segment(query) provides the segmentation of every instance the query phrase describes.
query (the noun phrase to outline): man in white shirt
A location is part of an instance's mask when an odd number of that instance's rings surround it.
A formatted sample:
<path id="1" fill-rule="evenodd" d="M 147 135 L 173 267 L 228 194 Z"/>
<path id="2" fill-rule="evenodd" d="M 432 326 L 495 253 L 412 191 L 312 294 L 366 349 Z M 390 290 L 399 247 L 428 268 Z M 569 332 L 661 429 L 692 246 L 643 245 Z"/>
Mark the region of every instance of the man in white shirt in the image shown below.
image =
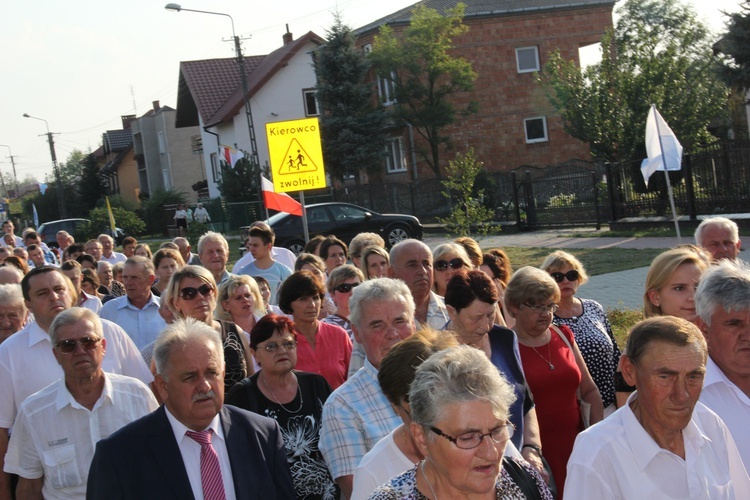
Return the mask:
<path id="1" fill-rule="evenodd" d="M 91 310 L 97 314 L 99 314 L 103 306 L 101 300 L 96 296 L 90 295 L 82 290 L 82 265 L 76 261 L 69 260 L 64 262 L 60 268 L 61 272 L 70 280 L 74 287 L 75 292 L 78 298 L 76 306 L 86 308 Z"/>
<path id="2" fill-rule="evenodd" d="M 108 436 L 127 424 L 155 410 L 159 406 L 150 389 L 139 380 L 129 377 L 105 373 L 102 368 L 102 361 L 107 347 L 99 317 L 87 308 L 73 308 L 59 313 L 50 326 L 49 331 L 54 357 L 63 370 L 64 377 L 26 399 L 21 406 L 13 428 L 4 465 L 5 472 L 20 475 L 16 492 L 18 498 L 35 498 L 56 499 L 81 498 L 85 496 L 88 473 L 96 442 Z"/>
<path id="3" fill-rule="evenodd" d="M 153 262 L 144 257 L 135 256 L 126 260 L 123 269 L 123 279 L 126 295 L 110 300 L 103 306 L 100 314 L 102 318 L 109 320 L 121 326 L 129 335 L 139 350 L 155 340 L 167 324 L 159 313 L 160 299 L 150 291 L 155 279 L 155 272 Z"/>
<path id="4" fill-rule="evenodd" d="M 94 257 L 96 261 L 101 260 L 103 251 L 103 246 L 99 241 L 95 239 L 90 239 L 92 240 L 87 241 L 85 245 L 85 253 Z"/>
<path id="5" fill-rule="evenodd" d="M 21 286 L 27 308 L 34 316 L 35 321 L 30 323 L 0 345 L 0 397 L 0 459 L 4 458 L 7 447 L 9 432 L 21 403 L 29 396 L 63 377 L 62 367 L 55 360 L 48 332 L 52 322 L 59 313 L 74 306 L 75 292 L 69 279 L 56 268 L 44 267 L 33 269 L 24 277 Z M 107 347 L 102 366 L 105 371 L 135 377 L 147 384 L 153 382 L 153 377 L 136 347 L 121 327 L 102 319 L 104 337 L 107 341 Z M 0 478 L 0 498 L 10 494 L 7 474 L 1 473 Z"/>
<path id="6" fill-rule="evenodd" d="M 100 234 L 97 239 L 102 246 L 102 254 L 100 260 L 106 261 L 111 264 L 115 264 L 119 262 L 124 262 L 127 258 L 124 254 L 113 251 L 114 247 L 114 240 L 109 234 Z"/>
<path id="7" fill-rule="evenodd" d="M 700 401 L 720 416 L 729 429 L 741 453 L 746 469 L 750 469 L 750 377 L 750 267 L 734 262 L 723 260 L 703 273 L 695 297 L 696 310 L 699 316 L 698 323 L 707 341 L 709 356 L 705 381 Z"/>
<path id="8" fill-rule="evenodd" d="M 198 254 L 202 265 L 212 273 L 218 286 L 228 279 L 230 275 L 226 269 L 226 265 L 229 257 L 229 248 L 227 240 L 220 234 L 212 231 L 209 231 L 202 235 L 198 242 Z"/>
<path id="9" fill-rule="evenodd" d="M 566 499 L 598 499 L 613 498 L 646 499 L 669 498 L 712 500 L 750 498 L 750 481 L 737 448 L 728 429 L 717 415 L 698 402 L 706 370 L 707 346 L 702 334 L 696 326 L 683 319 L 671 316 L 659 316 L 642 321 L 631 330 L 622 360 L 622 373 L 627 383 L 636 387 L 625 405 L 608 418 L 578 435 L 568 465 L 564 493 Z"/>
<path id="10" fill-rule="evenodd" d="M 709 252 L 716 261 L 723 259 L 736 260 L 741 247 L 741 243 L 737 224 L 733 221 L 724 217 L 712 217 L 703 220 L 696 229 L 694 236 L 697 245 Z"/>
<path id="11" fill-rule="evenodd" d="M 259 276 L 264 278 L 268 281 L 271 292 L 269 303 L 273 305 L 278 305 L 277 292 L 283 281 L 291 275 L 293 271 L 287 266 L 273 259 L 271 252 L 275 237 L 274 232 L 269 228 L 254 227 L 249 231 L 248 247 L 254 258 L 252 262 L 242 268 L 236 273 L 251 276 Z"/>
<path id="12" fill-rule="evenodd" d="M 23 247 L 24 243 L 22 238 L 14 234 L 15 227 L 12 221 L 9 219 L 2 223 L 2 228 L 4 233 L 5 238 L 0 238 L 0 245 L 7 246 L 6 238 L 5 237 L 10 236 L 14 242 L 13 247 Z"/>

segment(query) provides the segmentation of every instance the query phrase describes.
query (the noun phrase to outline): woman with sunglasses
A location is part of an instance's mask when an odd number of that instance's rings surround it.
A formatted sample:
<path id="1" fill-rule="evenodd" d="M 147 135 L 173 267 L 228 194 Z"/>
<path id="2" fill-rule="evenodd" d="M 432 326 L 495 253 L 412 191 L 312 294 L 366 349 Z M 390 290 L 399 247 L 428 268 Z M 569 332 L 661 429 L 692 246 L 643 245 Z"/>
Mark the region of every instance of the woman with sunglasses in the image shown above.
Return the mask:
<path id="1" fill-rule="evenodd" d="M 324 404 L 331 392 L 331 388 L 322 376 L 297 370 L 297 345 L 292 321 L 284 316 L 269 314 L 258 321 L 250 332 L 250 351 L 261 367 L 260 371 L 236 384 L 226 396 L 225 403 L 233 405 L 276 420 L 281 429 L 297 498 L 315 499 L 338 498 L 338 491 L 318 447 L 322 409 Z"/>
<path id="2" fill-rule="evenodd" d="M 513 425 L 508 421 L 509 409 L 515 398 L 513 390 L 483 353 L 469 346 L 456 346 L 432 355 L 418 367 L 408 394 L 410 409 L 410 430 L 417 448 L 424 459 L 376 490 L 369 499 L 468 499 L 485 498 L 522 499 L 531 498 L 552 499 L 551 495 L 538 473 L 525 462 L 503 457 L 506 445 L 514 433 Z"/>
<path id="3" fill-rule="evenodd" d="M 225 372 L 224 383 L 226 392 L 235 384 L 248 376 L 248 366 L 252 367 L 252 360 L 246 335 L 232 322 L 213 319 L 217 300 L 217 287 L 212 274 L 206 268 L 199 266 L 187 265 L 176 271 L 172 276 L 167 287 L 162 295 L 161 300 L 167 300 L 175 319 L 181 319 L 189 317 L 206 323 L 220 333 L 224 345 L 225 363 Z"/>
<path id="4" fill-rule="evenodd" d="M 559 326 L 566 325 L 573 331 L 575 339 L 588 369 L 599 390 L 604 408 L 604 415 L 608 416 L 616 410 L 616 401 L 614 376 L 621 354 L 620 350 L 613 335 L 610 323 L 601 304 L 591 299 L 583 299 L 575 297 L 578 287 L 588 281 L 587 273 L 579 260 L 569 253 L 558 250 L 547 256 L 542 265 L 542 269 L 550 274 L 557 284 L 560 292 L 560 299 L 552 322 Z"/>
<path id="5" fill-rule="evenodd" d="M 325 295 L 325 290 L 319 280 L 309 271 L 297 271 L 284 281 L 278 291 L 279 305 L 283 313 L 291 315 L 295 326 L 294 331 L 297 342 L 298 365 L 300 370 L 321 374 L 334 390 L 347 380 L 352 348 L 352 343 L 346 331 L 338 325 L 321 322 L 318 318 L 322 301 Z"/>
<path id="6" fill-rule="evenodd" d="M 459 243 L 445 243 L 436 247 L 433 251 L 433 272 L 434 278 L 433 291 L 441 297 L 445 296 L 447 284 L 456 272 L 462 269 L 473 270 L 473 266 L 465 249 Z"/>
<path id="7" fill-rule="evenodd" d="M 327 290 L 336 307 L 336 312 L 327 316 L 322 322 L 339 326 L 345 330 L 352 341 L 353 349 L 348 372 L 349 376 L 361 368 L 364 364 L 365 355 L 364 348 L 356 342 L 349 317 L 350 313 L 349 304 L 353 289 L 364 281 L 364 277 L 361 271 L 353 265 L 346 264 L 333 270 L 327 281 Z"/>
<path id="8" fill-rule="evenodd" d="M 590 405 L 590 423 L 594 424 L 602 419 L 603 408 L 599 392 L 590 375 L 570 329 L 565 326 L 559 328 L 551 323 L 560 297 L 560 291 L 554 279 L 546 272 L 540 269 L 527 266 L 516 271 L 507 286 L 505 293 L 506 306 L 515 320 L 514 330 L 518 337 L 520 354 L 525 377 L 534 402 L 540 431 L 542 448 L 537 451 L 547 459 L 558 490 L 558 499 L 563 497 L 567 461 L 571 453 L 576 436 L 584 427 L 578 397 Z"/>

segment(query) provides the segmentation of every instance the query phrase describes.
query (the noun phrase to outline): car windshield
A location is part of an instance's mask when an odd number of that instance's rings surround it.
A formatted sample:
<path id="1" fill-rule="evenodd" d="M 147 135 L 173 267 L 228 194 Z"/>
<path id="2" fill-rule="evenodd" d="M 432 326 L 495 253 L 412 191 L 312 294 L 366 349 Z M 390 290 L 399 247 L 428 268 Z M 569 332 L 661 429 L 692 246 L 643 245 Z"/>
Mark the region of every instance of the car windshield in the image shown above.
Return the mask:
<path id="1" fill-rule="evenodd" d="M 283 213 L 285 212 L 280 212 L 276 214 L 275 214 L 268 219 L 268 224 L 272 226 L 280 221 L 286 217 L 287 217 L 291 214 Z"/>

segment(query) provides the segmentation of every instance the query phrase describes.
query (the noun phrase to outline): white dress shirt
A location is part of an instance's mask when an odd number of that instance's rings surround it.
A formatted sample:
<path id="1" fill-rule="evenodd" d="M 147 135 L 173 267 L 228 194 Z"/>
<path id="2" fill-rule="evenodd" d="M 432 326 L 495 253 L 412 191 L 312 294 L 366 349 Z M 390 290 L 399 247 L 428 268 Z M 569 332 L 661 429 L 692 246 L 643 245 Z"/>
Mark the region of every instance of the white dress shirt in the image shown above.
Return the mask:
<path id="1" fill-rule="evenodd" d="M 127 295 L 122 296 L 108 301 L 101 309 L 100 316 L 121 326 L 133 341 L 139 350 L 155 340 L 167 325 L 159 313 L 160 299 L 151 293 L 149 300 L 143 308 L 139 309 L 131 304 Z"/>
<path id="2" fill-rule="evenodd" d="M 64 377 L 29 397 L 22 404 L 14 425 L 5 461 L 4 471 L 29 479 L 44 478 L 42 493 L 45 499 L 85 498 L 89 470 L 97 441 L 105 438 L 129 423 L 155 410 L 159 406 L 150 389 L 137 379 L 105 372 L 105 383 L 102 394 L 91 411 L 79 404 L 67 390 Z"/>
<path id="3" fill-rule="evenodd" d="M 568 462 L 564 494 L 565 499 L 702 499 L 709 500 L 750 498 L 750 481 L 736 446 L 727 428 L 717 415 L 700 403 L 696 403 L 691 420 L 683 431 L 685 460 L 659 446 L 638 421 L 629 404 L 638 395 L 636 390 L 628 399 L 628 403 L 609 417 L 579 434 Z"/>
<path id="4" fill-rule="evenodd" d="M 200 459 L 201 445 L 185 434 L 191 430 L 174 417 L 165 405 L 166 415 L 174 433 L 190 483 L 195 500 L 204 500 L 200 469 Z M 213 429 L 212 445 L 217 454 L 221 471 L 226 500 L 234 500 L 236 496 L 234 488 L 231 466 L 219 415 L 217 414 L 206 429 Z"/>
<path id="5" fill-rule="evenodd" d="M 293 271 L 297 257 L 294 253 L 287 249 L 282 247 L 277 247 L 273 246 L 271 252 L 272 259 L 285 265 Z M 235 264 L 232 269 L 232 273 L 238 273 L 239 270 L 255 260 L 250 251 L 247 251 Z"/>
<path id="6" fill-rule="evenodd" d="M 128 259 L 124 254 L 117 252 L 112 251 L 109 257 L 106 257 L 103 253 L 100 260 L 108 262 L 113 265 L 120 262 L 124 262 Z"/>
<path id="7" fill-rule="evenodd" d="M 709 357 L 706 366 L 706 374 L 704 380 L 704 384 L 699 401 L 719 415 L 729 430 L 740 452 L 746 469 L 750 471 L 750 398 L 739 387 L 729 380 L 714 361 Z"/>
<path id="8" fill-rule="evenodd" d="M 0 344 L 0 378 L 3 382 L 0 386 L 0 428 L 11 428 L 21 404 L 28 396 L 44 388 L 63 377 L 63 372 L 53 355 L 50 336 L 34 322 L 29 324 Z M 153 377 L 138 350 L 123 329 L 109 321 L 102 320 L 104 337 L 107 342 L 105 355 L 101 365 L 105 372 L 127 375 L 138 379 L 147 384 L 153 381 Z"/>
<path id="9" fill-rule="evenodd" d="M 88 294 L 82 290 L 81 290 L 80 294 L 81 300 L 79 307 L 83 307 L 89 309 L 98 315 L 99 315 L 101 310 L 103 306 L 101 301 L 98 297 Z"/>

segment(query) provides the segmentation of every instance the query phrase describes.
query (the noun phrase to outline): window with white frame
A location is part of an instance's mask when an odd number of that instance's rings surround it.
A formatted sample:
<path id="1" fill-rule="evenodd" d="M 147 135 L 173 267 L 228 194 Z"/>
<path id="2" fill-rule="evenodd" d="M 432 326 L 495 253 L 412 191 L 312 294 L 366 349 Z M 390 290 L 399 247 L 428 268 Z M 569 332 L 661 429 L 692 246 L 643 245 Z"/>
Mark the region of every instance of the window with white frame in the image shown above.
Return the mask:
<path id="1" fill-rule="evenodd" d="M 221 177 L 219 166 L 218 157 L 217 153 L 210 153 L 210 159 L 212 175 L 212 181 L 215 183 L 219 181 Z"/>
<path id="2" fill-rule="evenodd" d="M 316 91 L 313 89 L 303 89 L 303 95 L 305 108 L 305 112 L 306 116 L 316 116 L 320 115 L 320 111 L 319 104 L 317 98 Z"/>
<path id="3" fill-rule="evenodd" d="M 166 146 L 164 134 L 162 131 L 159 131 L 157 135 L 158 141 L 158 145 L 160 154 L 165 154 L 166 152 Z"/>
<path id="4" fill-rule="evenodd" d="M 402 151 L 401 138 L 391 138 L 386 141 L 386 167 L 387 173 L 394 173 L 407 171 Z"/>
<path id="5" fill-rule="evenodd" d="M 372 44 L 368 43 L 362 46 L 362 49 L 365 54 L 369 54 L 372 50 Z"/>
<path id="6" fill-rule="evenodd" d="M 378 91 L 381 103 L 386 106 L 394 104 L 396 102 L 395 95 L 395 79 L 396 75 L 395 72 L 391 72 L 391 74 L 387 77 L 378 76 Z"/>
<path id="7" fill-rule="evenodd" d="M 538 72 L 540 68 L 539 54 L 537 46 L 531 46 L 529 47 L 524 47 L 516 48 L 516 60 L 518 73 Z"/>
<path id="8" fill-rule="evenodd" d="M 526 143 L 530 143 L 545 142 L 549 140 L 548 135 L 546 117 L 541 116 L 524 119 L 524 124 Z"/>

